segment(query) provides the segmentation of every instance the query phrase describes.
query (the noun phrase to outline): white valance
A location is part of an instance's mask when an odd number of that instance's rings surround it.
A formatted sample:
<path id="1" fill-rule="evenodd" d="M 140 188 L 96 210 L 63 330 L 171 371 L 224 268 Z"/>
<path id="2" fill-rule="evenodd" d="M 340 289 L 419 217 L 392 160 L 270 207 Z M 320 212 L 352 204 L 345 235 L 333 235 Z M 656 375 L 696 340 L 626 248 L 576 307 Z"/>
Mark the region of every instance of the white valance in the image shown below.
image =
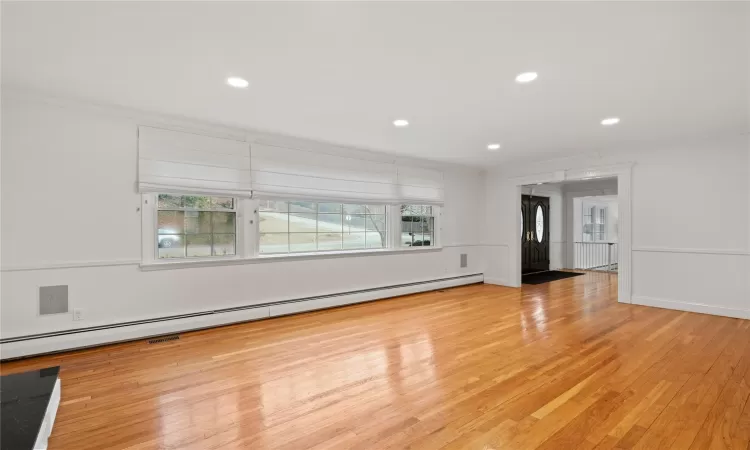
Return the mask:
<path id="1" fill-rule="evenodd" d="M 358 154 L 334 154 L 270 144 L 252 143 L 144 126 L 140 126 L 138 139 L 139 163 L 138 184 L 140 192 L 192 193 L 244 197 L 256 198 L 325 201 L 348 203 L 368 203 L 395 204 L 410 203 L 439 205 L 443 203 L 443 175 L 441 171 L 366 159 Z"/>
<path id="2" fill-rule="evenodd" d="M 263 144 L 251 144 L 253 198 L 268 198 L 314 200 L 338 202 L 397 203 L 399 197 L 396 168 L 392 163 L 370 161 L 357 158 Z"/>
<path id="3" fill-rule="evenodd" d="M 398 175 L 399 199 L 401 203 L 442 205 L 444 201 L 444 190 L 443 173 L 437 170 L 421 168 L 409 166 L 399 166 L 397 171 Z"/>
<path id="4" fill-rule="evenodd" d="M 205 136 L 189 133 L 142 126 L 138 127 L 138 186 L 140 192 L 195 193 L 247 197 L 251 196 L 250 145 L 246 142 Z"/>

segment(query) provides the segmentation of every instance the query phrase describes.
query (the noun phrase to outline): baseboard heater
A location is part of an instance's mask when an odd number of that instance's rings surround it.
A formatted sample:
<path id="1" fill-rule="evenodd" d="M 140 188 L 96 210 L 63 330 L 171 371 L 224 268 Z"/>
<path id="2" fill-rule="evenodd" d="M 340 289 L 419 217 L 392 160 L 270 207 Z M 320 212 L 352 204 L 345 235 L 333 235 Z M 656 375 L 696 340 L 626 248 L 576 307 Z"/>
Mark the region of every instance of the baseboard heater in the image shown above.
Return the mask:
<path id="1" fill-rule="evenodd" d="M 128 341 L 185 331 L 190 331 L 237 323 L 263 319 L 377 300 L 415 293 L 483 282 L 483 274 L 478 273 L 453 277 L 367 289 L 260 304 L 221 309 L 188 314 L 168 316 L 150 319 L 31 335 L 0 339 L 0 357 L 3 361 L 17 358 Z"/>

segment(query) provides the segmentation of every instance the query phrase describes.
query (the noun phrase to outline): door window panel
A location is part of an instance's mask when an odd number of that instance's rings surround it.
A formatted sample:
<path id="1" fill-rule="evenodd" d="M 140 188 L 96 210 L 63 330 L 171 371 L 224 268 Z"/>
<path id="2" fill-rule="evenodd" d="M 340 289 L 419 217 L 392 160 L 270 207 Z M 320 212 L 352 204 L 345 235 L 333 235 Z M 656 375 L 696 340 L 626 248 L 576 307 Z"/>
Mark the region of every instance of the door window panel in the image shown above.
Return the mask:
<path id="1" fill-rule="evenodd" d="M 537 241 L 540 243 L 544 240 L 544 212 L 542 206 L 538 204 L 536 211 L 536 233 Z"/>

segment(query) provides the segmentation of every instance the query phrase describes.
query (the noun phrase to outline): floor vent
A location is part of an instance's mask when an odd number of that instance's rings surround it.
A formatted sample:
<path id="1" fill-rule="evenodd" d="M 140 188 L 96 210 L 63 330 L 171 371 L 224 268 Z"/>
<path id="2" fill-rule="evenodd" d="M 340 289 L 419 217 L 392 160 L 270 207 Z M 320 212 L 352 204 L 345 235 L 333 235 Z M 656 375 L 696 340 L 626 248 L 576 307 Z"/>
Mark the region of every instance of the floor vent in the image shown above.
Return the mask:
<path id="1" fill-rule="evenodd" d="M 170 336 L 165 336 L 157 338 L 151 339 L 147 342 L 150 344 L 154 344 L 159 343 L 176 340 L 179 340 L 179 335 L 172 335 Z"/>

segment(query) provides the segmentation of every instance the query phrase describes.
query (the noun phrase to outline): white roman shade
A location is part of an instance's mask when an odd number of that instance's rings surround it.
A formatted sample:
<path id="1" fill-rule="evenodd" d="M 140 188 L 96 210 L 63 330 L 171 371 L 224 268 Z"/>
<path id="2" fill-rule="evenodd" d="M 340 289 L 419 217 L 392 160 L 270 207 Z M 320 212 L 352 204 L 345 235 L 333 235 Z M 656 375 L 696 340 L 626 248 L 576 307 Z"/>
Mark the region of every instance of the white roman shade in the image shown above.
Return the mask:
<path id="1" fill-rule="evenodd" d="M 142 126 L 138 127 L 138 151 L 139 155 L 138 178 L 139 192 L 194 193 L 246 197 L 251 196 L 250 144 L 245 142 Z"/>
<path id="2" fill-rule="evenodd" d="M 252 174 L 253 198 L 269 198 L 311 200 L 338 202 L 397 203 L 399 199 L 396 168 L 394 164 L 364 160 L 357 158 L 263 144 L 255 144 L 251 145 L 252 155 Z"/>
<path id="3" fill-rule="evenodd" d="M 444 194 L 443 173 L 437 170 L 413 167 L 409 166 L 398 166 L 398 178 L 399 194 L 401 203 L 426 204 L 441 206 L 444 202 Z"/>

